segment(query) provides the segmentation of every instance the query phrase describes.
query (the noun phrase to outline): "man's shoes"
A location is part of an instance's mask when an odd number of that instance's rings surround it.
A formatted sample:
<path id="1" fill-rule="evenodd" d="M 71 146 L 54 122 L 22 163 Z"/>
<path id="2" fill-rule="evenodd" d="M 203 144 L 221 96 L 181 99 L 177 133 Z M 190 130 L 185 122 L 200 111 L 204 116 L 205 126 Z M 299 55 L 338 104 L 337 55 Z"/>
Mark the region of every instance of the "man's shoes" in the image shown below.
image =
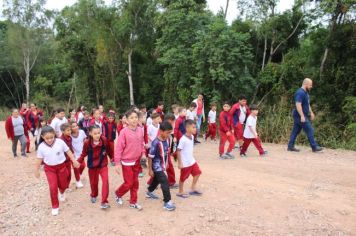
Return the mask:
<path id="1" fill-rule="evenodd" d="M 323 150 L 323 148 L 319 146 L 315 146 L 317 147 L 313 148 L 313 152 L 319 152 Z"/>
<path id="2" fill-rule="evenodd" d="M 300 150 L 294 147 L 290 148 L 288 148 L 287 151 L 294 152 L 300 152 Z"/>

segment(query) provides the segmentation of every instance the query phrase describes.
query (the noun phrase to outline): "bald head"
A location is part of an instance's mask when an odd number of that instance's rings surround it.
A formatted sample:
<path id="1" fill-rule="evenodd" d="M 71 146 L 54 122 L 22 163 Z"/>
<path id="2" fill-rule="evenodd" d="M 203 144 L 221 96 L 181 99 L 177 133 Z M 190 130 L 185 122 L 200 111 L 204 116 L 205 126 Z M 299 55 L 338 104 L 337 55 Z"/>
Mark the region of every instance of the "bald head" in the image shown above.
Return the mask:
<path id="1" fill-rule="evenodd" d="M 302 87 L 306 90 L 309 91 L 312 89 L 313 85 L 313 81 L 309 78 L 305 78 L 303 81 Z"/>

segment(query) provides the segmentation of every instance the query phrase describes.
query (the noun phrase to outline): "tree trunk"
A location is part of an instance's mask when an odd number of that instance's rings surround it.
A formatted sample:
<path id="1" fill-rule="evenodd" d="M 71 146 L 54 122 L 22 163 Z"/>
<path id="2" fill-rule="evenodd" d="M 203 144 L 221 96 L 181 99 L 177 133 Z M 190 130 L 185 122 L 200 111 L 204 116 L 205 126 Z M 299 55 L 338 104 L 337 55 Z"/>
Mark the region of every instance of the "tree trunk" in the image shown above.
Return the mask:
<path id="1" fill-rule="evenodd" d="M 275 35 L 275 31 L 273 30 L 271 43 L 270 48 L 270 50 L 268 62 L 269 64 L 272 60 L 272 56 L 273 57 L 275 51 L 274 51 Z"/>
<path id="2" fill-rule="evenodd" d="M 24 53 L 24 62 L 25 80 L 26 98 L 26 102 L 29 106 L 30 98 L 30 57 L 29 53 L 28 51 Z"/>
<path id="3" fill-rule="evenodd" d="M 264 43 L 264 47 L 263 58 L 261 70 L 263 70 L 265 66 L 266 53 L 267 47 L 267 37 L 265 34 Z"/>
<path id="4" fill-rule="evenodd" d="M 128 74 L 129 86 L 130 101 L 130 105 L 134 105 L 134 99 L 133 90 L 132 73 L 132 49 L 130 49 L 128 55 L 128 64 L 129 70 L 127 74 Z"/>
<path id="5" fill-rule="evenodd" d="M 324 53 L 320 67 L 320 76 L 322 75 L 324 67 L 328 54 L 329 49 L 330 48 L 326 47 Z"/>
<path id="6" fill-rule="evenodd" d="M 226 0 L 226 5 L 224 15 L 224 19 L 226 19 L 229 5 L 229 0 Z"/>

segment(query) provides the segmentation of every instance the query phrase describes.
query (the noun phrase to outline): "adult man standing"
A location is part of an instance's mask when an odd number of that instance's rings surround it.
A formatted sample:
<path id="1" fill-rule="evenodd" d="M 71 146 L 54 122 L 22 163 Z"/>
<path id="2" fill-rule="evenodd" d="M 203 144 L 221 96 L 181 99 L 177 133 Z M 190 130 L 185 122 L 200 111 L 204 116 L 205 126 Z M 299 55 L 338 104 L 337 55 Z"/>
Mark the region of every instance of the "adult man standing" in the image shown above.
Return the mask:
<path id="1" fill-rule="evenodd" d="M 197 96 L 199 97 L 192 101 L 197 105 L 195 111 L 197 115 L 197 120 L 196 124 L 197 132 L 197 137 L 199 136 L 201 127 L 202 126 L 202 122 L 205 122 L 205 114 L 204 105 L 203 96 L 204 95 L 200 94 Z M 197 140 L 195 140 L 196 143 L 201 143 Z"/>
<path id="2" fill-rule="evenodd" d="M 299 152 L 299 150 L 294 147 L 295 140 L 302 129 L 303 129 L 307 136 L 311 147 L 314 152 L 318 152 L 323 149 L 318 145 L 314 139 L 314 130 L 311 124 L 315 117 L 315 116 L 310 106 L 310 102 L 309 93 L 313 86 L 312 80 L 306 77 L 303 82 L 302 87 L 298 89 L 294 96 L 295 102 L 295 107 L 293 111 L 294 126 L 292 131 L 288 145 L 288 151 Z"/>

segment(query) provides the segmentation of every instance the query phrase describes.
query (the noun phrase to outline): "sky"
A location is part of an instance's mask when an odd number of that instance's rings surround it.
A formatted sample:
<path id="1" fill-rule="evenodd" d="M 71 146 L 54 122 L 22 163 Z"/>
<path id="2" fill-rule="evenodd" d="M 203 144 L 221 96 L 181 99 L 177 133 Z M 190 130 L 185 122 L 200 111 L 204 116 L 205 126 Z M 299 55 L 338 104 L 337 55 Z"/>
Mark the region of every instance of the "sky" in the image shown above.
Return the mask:
<path id="1" fill-rule="evenodd" d="M 46 8 L 60 10 L 66 6 L 69 6 L 75 3 L 78 0 L 47 0 L 46 7 Z M 236 17 L 238 13 L 237 6 L 237 1 L 235 0 L 230 0 L 229 8 L 228 11 L 227 16 L 227 20 L 231 25 L 231 23 Z M 207 0 L 209 9 L 213 12 L 216 13 L 220 10 L 221 7 L 225 9 L 226 1 L 227 0 Z M 277 9 L 278 12 L 282 12 L 287 9 L 291 9 L 292 6 L 294 2 L 294 0 L 280 0 Z M 0 8 L 2 8 L 3 4 L 3 0 L 0 0 Z M 113 1 L 111 0 L 105 0 L 106 3 L 109 4 Z"/>

